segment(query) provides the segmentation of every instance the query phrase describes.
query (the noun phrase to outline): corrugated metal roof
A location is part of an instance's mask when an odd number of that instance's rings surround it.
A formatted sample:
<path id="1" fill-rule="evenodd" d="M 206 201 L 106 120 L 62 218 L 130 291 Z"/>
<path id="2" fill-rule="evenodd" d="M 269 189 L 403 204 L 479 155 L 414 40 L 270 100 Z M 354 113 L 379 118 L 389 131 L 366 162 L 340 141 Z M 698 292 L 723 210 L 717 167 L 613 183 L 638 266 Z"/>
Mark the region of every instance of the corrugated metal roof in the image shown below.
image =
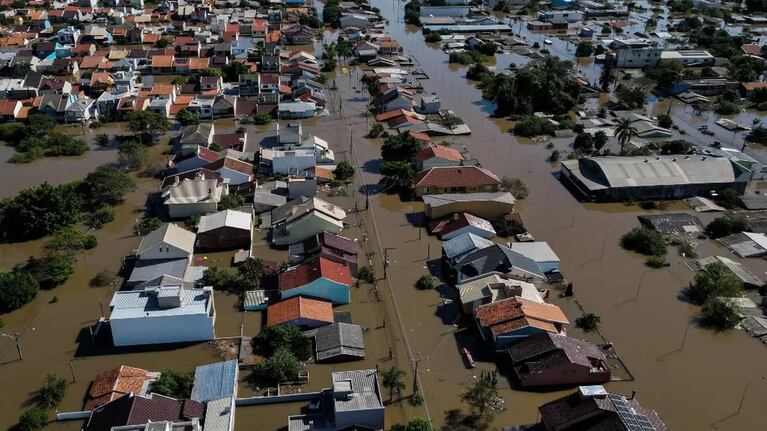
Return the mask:
<path id="1" fill-rule="evenodd" d="M 219 399 L 225 397 L 232 397 L 237 395 L 237 382 L 238 364 L 236 359 L 199 366 L 196 368 L 194 385 L 192 390 L 191 399 L 200 402 L 206 402 Z"/>
<path id="2" fill-rule="evenodd" d="M 476 249 L 480 249 L 488 247 L 494 244 L 491 240 L 483 238 L 470 232 L 467 232 L 442 243 L 442 247 L 447 258 L 452 258 L 456 256 Z"/>
<path id="3" fill-rule="evenodd" d="M 189 262 L 187 258 L 179 259 L 157 260 L 138 260 L 135 265 L 127 283 L 138 283 L 153 280 L 164 275 L 167 275 L 183 279 Z"/>
<path id="4" fill-rule="evenodd" d="M 165 308 L 159 307 L 156 291 L 120 291 L 115 293 L 110 303 L 111 312 L 110 320 L 129 319 L 143 317 L 154 317 L 201 314 L 207 314 L 212 297 L 210 290 L 196 289 L 182 289 L 180 293 L 180 307 Z"/>
<path id="5" fill-rule="evenodd" d="M 194 249 L 194 245 L 196 238 L 195 234 L 172 223 L 168 223 L 163 225 L 159 228 L 143 237 L 136 255 L 141 256 L 142 253 L 159 244 L 165 243 L 185 251 L 191 254 Z"/>
<path id="6" fill-rule="evenodd" d="M 234 411 L 234 397 L 230 396 L 207 402 L 204 426 L 205 431 L 227 431 L 231 429 L 231 422 L 233 421 Z"/>
<path id="7" fill-rule="evenodd" d="M 379 408 L 384 409 L 378 384 L 377 371 L 373 369 L 363 370 L 336 372 L 332 373 L 333 388 L 336 394 L 335 407 L 336 412 L 344 411 L 367 410 Z M 339 392 L 352 391 L 348 397 L 339 397 Z"/>
<path id="8" fill-rule="evenodd" d="M 198 226 L 198 233 L 201 233 L 223 227 L 231 227 L 244 230 L 250 230 L 252 226 L 252 215 L 246 212 L 231 210 L 227 210 L 208 215 L 201 216 Z"/>

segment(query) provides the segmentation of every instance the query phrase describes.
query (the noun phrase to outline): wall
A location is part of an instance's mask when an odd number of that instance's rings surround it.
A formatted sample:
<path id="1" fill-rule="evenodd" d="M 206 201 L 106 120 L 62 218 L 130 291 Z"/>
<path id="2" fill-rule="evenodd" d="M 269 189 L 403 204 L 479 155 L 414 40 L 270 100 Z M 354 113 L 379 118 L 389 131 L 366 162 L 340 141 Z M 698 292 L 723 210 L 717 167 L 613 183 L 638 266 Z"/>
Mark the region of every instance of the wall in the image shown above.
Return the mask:
<path id="1" fill-rule="evenodd" d="M 229 227 L 222 227 L 214 230 L 198 234 L 197 237 L 199 247 L 203 249 L 236 249 L 246 247 L 250 245 L 251 237 L 251 231 Z"/>
<path id="2" fill-rule="evenodd" d="M 303 171 L 316 166 L 316 157 L 313 153 L 311 154 L 296 156 L 298 155 L 282 157 L 277 157 L 272 160 L 272 169 L 274 173 L 285 174 L 289 174 Z"/>
<path id="3" fill-rule="evenodd" d="M 361 410 L 338 412 L 335 413 L 335 425 L 337 429 L 342 429 L 356 425 L 367 427 L 373 429 L 383 429 L 385 420 L 384 415 L 384 408 L 382 407 L 377 409 Z"/>
<path id="4" fill-rule="evenodd" d="M 521 387 L 528 387 L 570 385 L 592 385 L 605 383 L 609 381 L 611 376 L 610 371 L 590 373 L 588 367 L 575 364 L 563 364 L 557 367 L 551 368 L 538 374 L 530 375 L 523 380 L 519 379 Z"/>
<path id="5" fill-rule="evenodd" d="M 127 319 L 110 320 L 114 344 L 118 346 L 171 343 L 212 340 L 214 336 L 214 317 L 206 315 L 186 315 L 184 316 L 142 317 Z"/>
<path id="6" fill-rule="evenodd" d="M 444 205 L 434 208 L 427 206 L 425 211 L 428 218 L 435 219 L 441 218 L 456 212 L 468 212 L 476 216 L 490 220 L 501 217 L 513 211 L 513 205 L 501 202 L 476 201 L 472 202 L 457 202 L 452 204 Z"/>
<path id="7" fill-rule="evenodd" d="M 451 166 L 459 166 L 461 162 L 435 157 L 425 160 L 421 170 L 426 170 L 434 167 Z"/>
<path id="8" fill-rule="evenodd" d="M 645 66 L 657 64 L 660 59 L 662 49 L 656 48 L 622 48 L 617 50 L 617 59 L 616 66 L 620 68 L 640 68 Z"/>
<path id="9" fill-rule="evenodd" d="M 312 236 L 325 231 L 333 233 L 341 233 L 342 227 L 314 216 L 310 214 L 298 220 L 289 227 L 287 235 L 274 238 L 274 243 L 280 245 L 285 245 L 304 240 Z"/>
<path id="10" fill-rule="evenodd" d="M 163 242 L 141 253 L 140 259 L 145 260 L 151 260 L 178 259 L 187 258 L 191 255 L 189 252 L 182 250 L 174 246 L 169 245 Z"/>

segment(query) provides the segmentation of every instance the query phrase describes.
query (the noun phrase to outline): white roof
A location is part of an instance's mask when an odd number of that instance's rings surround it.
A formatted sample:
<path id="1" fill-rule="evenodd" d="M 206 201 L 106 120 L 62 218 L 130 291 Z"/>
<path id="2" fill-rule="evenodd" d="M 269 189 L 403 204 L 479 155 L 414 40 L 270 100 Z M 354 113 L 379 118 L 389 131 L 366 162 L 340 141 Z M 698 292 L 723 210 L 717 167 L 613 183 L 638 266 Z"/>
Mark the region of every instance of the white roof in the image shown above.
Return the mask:
<path id="1" fill-rule="evenodd" d="M 226 210 L 212 214 L 201 216 L 198 226 L 198 233 L 202 233 L 222 227 L 231 227 L 250 231 L 252 224 L 252 215 L 246 212 L 231 210 Z"/>
<path id="2" fill-rule="evenodd" d="M 111 312 L 110 320 L 159 317 L 185 315 L 207 315 L 212 297 L 210 289 L 182 289 L 174 291 L 180 298 L 180 306 L 163 308 L 158 303 L 158 294 L 165 289 L 158 290 L 118 291 L 114 295 L 110 303 Z"/>
<path id="3" fill-rule="evenodd" d="M 461 301 L 464 304 L 472 302 L 488 296 L 494 301 L 508 297 L 505 291 L 498 291 L 501 287 L 512 288 L 520 288 L 518 296 L 537 303 L 544 303 L 535 285 L 531 283 L 506 277 L 499 273 L 494 272 L 489 274 L 483 275 L 466 281 L 456 286 L 458 290 Z M 493 286 L 492 290 L 489 286 Z"/>
<path id="4" fill-rule="evenodd" d="M 747 237 L 753 241 L 759 246 L 763 249 L 767 250 L 767 235 L 763 233 L 742 232 L 747 236 Z"/>
<path id="5" fill-rule="evenodd" d="M 560 260 L 556 254 L 548 244 L 547 242 L 540 241 L 536 242 L 518 242 L 510 243 L 509 245 L 512 250 L 521 254 L 537 262 L 559 262 Z"/>
<path id="6" fill-rule="evenodd" d="M 219 202 L 224 189 L 224 185 L 218 184 L 218 180 L 214 179 L 209 179 L 197 178 L 195 179 L 185 179 L 179 183 L 171 186 L 163 192 L 164 203 L 168 205 L 173 204 L 181 204 L 200 203 L 214 201 Z"/>

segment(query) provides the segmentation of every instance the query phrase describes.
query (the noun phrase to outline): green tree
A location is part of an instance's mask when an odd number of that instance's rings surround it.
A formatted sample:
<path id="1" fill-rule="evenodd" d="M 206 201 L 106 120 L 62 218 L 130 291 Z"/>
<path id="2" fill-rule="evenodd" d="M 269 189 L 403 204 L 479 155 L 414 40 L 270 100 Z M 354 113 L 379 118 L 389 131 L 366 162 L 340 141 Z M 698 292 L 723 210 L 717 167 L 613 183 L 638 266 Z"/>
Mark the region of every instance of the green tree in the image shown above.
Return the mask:
<path id="1" fill-rule="evenodd" d="M 430 290 L 435 288 L 438 284 L 438 280 L 434 277 L 428 274 L 424 274 L 416 281 L 415 287 L 420 290 Z"/>
<path id="2" fill-rule="evenodd" d="M 643 72 L 647 78 L 655 80 L 657 87 L 664 89 L 669 88 L 681 80 L 684 67 L 680 62 L 671 60 L 662 60 L 656 65 L 643 68 Z"/>
<path id="3" fill-rule="evenodd" d="M 345 181 L 350 179 L 354 176 L 355 172 L 354 168 L 351 164 L 346 161 L 341 161 L 336 167 L 333 173 L 336 179 L 340 181 Z"/>
<path id="4" fill-rule="evenodd" d="M 222 196 L 219 202 L 218 206 L 218 210 L 221 211 L 229 209 L 233 209 L 238 208 L 245 204 L 245 199 L 243 196 L 230 194 L 228 195 Z"/>
<path id="5" fill-rule="evenodd" d="M 526 115 L 516 122 L 514 128 L 514 134 L 519 136 L 528 137 L 543 135 L 549 135 L 553 134 L 556 128 L 548 119 L 532 115 Z"/>
<path id="6" fill-rule="evenodd" d="M 153 136 L 158 133 L 162 133 L 170 129 L 170 124 L 166 117 L 151 111 L 146 110 L 142 111 L 132 111 L 127 115 L 128 127 L 139 139 L 142 144 L 149 145 L 153 142 Z"/>
<path id="7" fill-rule="evenodd" d="M 37 400 L 41 407 L 50 408 L 55 408 L 60 404 L 64 397 L 66 390 L 68 384 L 66 380 L 59 377 L 53 374 L 46 374 L 43 385 L 38 391 L 36 395 Z"/>
<path id="8" fill-rule="evenodd" d="M 713 239 L 716 239 L 736 233 L 744 231 L 747 227 L 745 220 L 741 217 L 723 216 L 715 219 L 707 225 L 705 231 L 706 235 Z"/>
<path id="9" fill-rule="evenodd" d="M 596 151 L 600 151 L 607 143 L 609 138 L 608 137 L 605 132 L 600 130 L 596 132 L 593 136 L 593 141 L 594 147 Z"/>
<path id="10" fill-rule="evenodd" d="M 162 223 L 160 219 L 156 217 L 149 217 L 145 216 L 140 219 L 137 225 L 137 232 L 139 236 L 144 236 L 156 230 L 160 227 Z"/>
<path id="11" fill-rule="evenodd" d="M 255 115 L 253 120 L 255 125 L 266 125 L 271 123 L 272 121 L 272 117 L 268 114 L 264 113 L 260 113 Z"/>
<path id="12" fill-rule="evenodd" d="M 693 145 L 689 141 L 683 140 L 673 140 L 662 143 L 660 153 L 664 155 L 682 155 L 691 154 L 693 150 Z"/>
<path id="13" fill-rule="evenodd" d="M 76 261 L 78 256 L 83 250 L 91 248 L 95 240 L 95 236 L 86 233 L 79 229 L 67 227 L 54 234 L 45 244 L 45 249 L 48 255 L 58 257 L 72 262 Z"/>
<path id="14" fill-rule="evenodd" d="M 384 191 L 388 193 L 398 193 L 407 192 L 412 189 L 415 176 L 415 172 L 411 163 L 407 161 L 387 161 L 382 164 L 380 168 L 380 172 L 382 176 L 379 183 L 384 187 Z"/>
<path id="15" fill-rule="evenodd" d="M 606 60 L 601 73 L 599 81 L 602 92 L 608 92 L 610 85 L 615 82 L 616 78 L 613 72 L 615 68 L 613 60 Z"/>
<path id="16" fill-rule="evenodd" d="M 24 411 L 24 413 L 20 416 L 18 426 L 15 428 L 19 431 L 37 431 L 43 429 L 48 423 L 48 410 L 39 406 L 34 406 Z"/>
<path id="17" fill-rule="evenodd" d="M 129 170 L 136 170 L 141 168 L 146 161 L 147 157 L 145 146 L 136 140 L 124 140 L 118 144 L 117 148 L 118 150 L 118 163 Z"/>
<path id="18" fill-rule="evenodd" d="M 298 326 L 291 324 L 281 324 L 283 325 L 270 326 L 264 327 L 258 335 L 253 338 L 252 343 L 254 349 L 254 353 L 266 357 L 274 355 L 279 349 L 286 349 L 292 353 L 297 359 L 304 361 L 309 359 L 312 355 L 311 348 L 311 340 L 302 332 Z"/>
<path id="19" fill-rule="evenodd" d="M 103 225 L 108 223 L 114 220 L 116 215 L 116 208 L 113 206 L 101 206 L 94 210 L 85 214 L 84 216 L 85 220 L 84 221 L 85 225 L 94 229 L 100 229 Z"/>
<path id="20" fill-rule="evenodd" d="M 638 135 L 638 131 L 634 125 L 634 121 L 628 118 L 619 118 L 617 121 L 617 126 L 615 132 L 617 138 L 620 143 L 621 153 L 623 153 L 625 147 L 632 139 Z"/>
<path id="21" fill-rule="evenodd" d="M 703 304 L 700 315 L 702 324 L 707 327 L 722 331 L 734 328 L 742 319 L 741 313 L 739 308 L 735 302 L 724 298 L 710 298 Z"/>
<path id="22" fill-rule="evenodd" d="M 201 282 L 206 286 L 210 286 L 219 291 L 238 292 L 240 291 L 239 281 L 235 273 L 231 268 L 225 267 L 209 267 L 203 272 L 203 276 Z"/>
<path id="23" fill-rule="evenodd" d="M 176 119 L 182 126 L 195 125 L 200 123 L 200 116 L 198 113 L 190 111 L 186 109 L 181 109 L 176 115 Z"/>
<path id="24" fill-rule="evenodd" d="M 492 225 L 496 233 L 500 237 L 505 238 L 513 236 L 524 233 L 527 231 L 523 224 L 516 220 L 503 218 L 504 219 L 493 220 Z"/>
<path id="25" fill-rule="evenodd" d="M 0 237 L 8 241 L 23 241 L 40 238 L 79 221 L 82 204 L 82 198 L 76 191 L 76 186 L 71 184 L 52 186 L 45 181 L 42 185 L 22 190 L 16 197 L 4 203 L 0 220 Z"/>
<path id="26" fill-rule="evenodd" d="M 26 272 L 22 271 L 7 271 L 0 269 L 0 313 L 6 313 L 20 308 L 24 305 L 33 300 L 37 294 L 39 289 L 39 284 L 36 279 Z"/>
<path id="27" fill-rule="evenodd" d="M 687 290 L 687 294 L 691 301 L 697 304 L 703 304 L 710 299 L 718 297 L 738 297 L 742 295 L 744 290 L 743 284 L 726 266 L 719 262 L 714 262 L 702 268 L 696 275 L 694 279 L 690 284 Z"/>
<path id="28" fill-rule="evenodd" d="M 666 254 L 666 243 L 662 234 L 654 230 L 643 227 L 637 227 L 624 235 L 621 239 L 621 246 L 626 249 L 650 256 L 657 256 Z"/>
<path id="29" fill-rule="evenodd" d="M 500 189 L 505 192 L 509 192 L 518 200 L 522 200 L 529 196 L 529 190 L 525 184 L 521 179 L 517 178 L 512 178 L 504 176 L 501 181 Z"/>
<path id="30" fill-rule="evenodd" d="M 40 287 L 44 289 L 51 289 L 64 283 L 74 272 L 73 262 L 63 257 L 55 256 L 45 256 L 40 258 L 30 257 L 27 261 L 20 269 L 32 275 L 37 281 Z"/>
<path id="31" fill-rule="evenodd" d="M 238 82 L 241 74 L 249 73 L 249 67 L 242 62 L 234 60 L 236 61 L 230 61 L 227 65 L 222 66 L 221 71 L 225 82 Z"/>
<path id="32" fill-rule="evenodd" d="M 136 186 L 132 179 L 126 174 L 111 166 L 103 165 L 87 175 L 80 187 L 80 192 L 84 197 L 86 202 L 93 207 L 97 207 L 104 204 L 113 205 L 122 202 L 125 195 L 130 192 L 135 190 Z"/>
<path id="33" fill-rule="evenodd" d="M 373 270 L 372 266 L 360 266 L 357 271 L 357 276 L 358 280 L 368 283 L 373 283 L 375 280 L 374 270 Z"/>
<path id="34" fill-rule="evenodd" d="M 601 321 L 601 317 L 595 314 L 591 313 L 584 313 L 583 315 L 577 318 L 575 322 L 578 327 L 588 332 L 595 330 L 597 330 Z"/>
<path id="35" fill-rule="evenodd" d="M 634 86 L 630 87 L 622 85 L 618 85 L 616 92 L 617 98 L 629 109 L 639 109 L 645 106 L 647 96 L 645 90 L 638 86 Z"/>
<path id="36" fill-rule="evenodd" d="M 303 369 L 297 358 L 286 348 L 279 348 L 274 354 L 255 366 L 250 377 L 250 381 L 273 385 L 284 382 L 297 380 L 299 372 Z"/>
<path id="37" fill-rule="evenodd" d="M 593 54 L 594 50 L 593 43 L 589 40 L 579 42 L 576 48 L 575 57 L 589 57 Z"/>
<path id="38" fill-rule="evenodd" d="M 399 397 L 406 386 L 404 379 L 406 375 L 404 371 L 394 367 L 390 367 L 382 372 L 382 385 L 389 390 L 389 400 L 392 401 L 395 391 Z"/>
<path id="39" fill-rule="evenodd" d="M 574 142 L 573 149 L 581 151 L 585 153 L 591 153 L 594 149 L 594 142 L 593 138 L 591 134 L 586 132 L 582 132 L 577 135 Z"/>
<path id="40" fill-rule="evenodd" d="M 503 411 L 504 402 L 497 387 L 497 372 L 482 371 L 480 378 L 461 395 L 462 401 L 468 403 L 471 409 L 472 413 L 484 423 L 490 423 L 496 412 Z"/>
<path id="41" fill-rule="evenodd" d="M 454 130 L 458 126 L 465 123 L 460 118 L 452 114 L 448 113 L 441 118 L 440 123 L 441 125 L 450 129 L 450 130 Z M 405 135 L 408 136 L 410 135 Z"/>
<path id="42" fill-rule="evenodd" d="M 403 134 L 399 135 L 392 135 L 385 138 L 384 143 L 381 149 L 381 154 L 384 161 L 404 161 L 411 162 L 420 149 L 420 144 L 409 134 Z"/>
<path id="43" fill-rule="evenodd" d="M 662 114 L 658 116 L 658 125 L 663 128 L 669 129 L 673 127 L 673 122 L 672 118 L 668 115 L 664 114 Z"/>
<path id="44" fill-rule="evenodd" d="M 240 263 L 237 268 L 238 274 L 243 284 L 249 289 L 256 289 L 260 288 L 262 278 L 268 274 L 269 272 L 262 259 L 258 258 L 254 258 L 250 257 Z"/>
<path id="45" fill-rule="evenodd" d="M 404 425 L 400 424 L 396 424 L 390 428 L 390 431 L 436 431 L 432 423 L 427 419 L 420 417 L 413 417 Z"/>
<path id="46" fill-rule="evenodd" d="M 152 384 L 151 391 L 158 394 L 179 399 L 186 399 L 190 397 L 194 383 L 194 373 L 187 373 L 181 372 L 171 369 L 165 369 L 160 375 L 159 379 Z"/>

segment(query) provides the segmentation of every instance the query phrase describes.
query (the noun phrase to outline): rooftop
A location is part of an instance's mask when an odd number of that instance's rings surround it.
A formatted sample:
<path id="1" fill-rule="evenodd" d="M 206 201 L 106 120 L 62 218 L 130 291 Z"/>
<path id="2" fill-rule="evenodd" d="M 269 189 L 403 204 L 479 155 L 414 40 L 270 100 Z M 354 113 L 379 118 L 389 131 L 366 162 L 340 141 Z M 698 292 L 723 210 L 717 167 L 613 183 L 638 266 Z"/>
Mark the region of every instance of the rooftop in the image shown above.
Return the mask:
<path id="1" fill-rule="evenodd" d="M 325 278 L 340 284 L 351 285 L 351 276 L 348 266 L 320 257 L 282 272 L 279 276 L 279 290 L 284 291 L 304 286 L 320 278 Z"/>
<path id="2" fill-rule="evenodd" d="M 237 360 L 225 361 L 198 366 L 195 371 L 195 375 L 194 384 L 191 395 L 191 399 L 200 402 L 207 402 L 226 397 L 233 397 L 237 395 L 237 384 L 238 364 Z"/>
<path id="3" fill-rule="evenodd" d="M 156 317 L 186 315 L 208 314 L 211 306 L 212 298 L 211 291 L 206 289 L 176 289 L 176 295 L 178 295 L 179 305 L 174 307 L 161 306 L 158 297 L 166 289 L 161 289 L 153 291 L 119 291 L 114 294 L 110 303 L 111 314 L 109 320 L 132 319 L 144 317 Z"/>
<path id="4" fill-rule="evenodd" d="M 202 233 L 224 227 L 228 227 L 245 230 L 250 230 L 252 226 L 252 216 L 250 213 L 233 210 L 226 210 L 211 214 L 202 216 L 199 221 L 198 228 L 198 233 Z"/>
<path id="5" fill-rule="evenodd" d="M 361 410 L 380 409 L 384 408 L 378 383 L 378 375 L 375 369 L 363 370 L 336 372 L 332 373 L 333 390 L 335 395 L 335 411 L 340 412 Z"/>
<path id="6" fill-rule="evenodd" d="M 160 244 L 167 244 L 178 248 L 189 253 L 193 253 L 196 237 L 195 233 L 186 230 L 173 223 L 167 223 L 143 237 L 139 246 L 137 254 L 140 258 L 142 253 Z"/>
<path id="7" fill-rule="evenodd" d="M 301 318 L 314 320 L 328 323 L 332 323 L 334 320 L 332 304 L 329 302 L 296 296 L 281 301 L 268 306 L 267 311 L 267 325 L 270 326 L 291 322 Z"/>

